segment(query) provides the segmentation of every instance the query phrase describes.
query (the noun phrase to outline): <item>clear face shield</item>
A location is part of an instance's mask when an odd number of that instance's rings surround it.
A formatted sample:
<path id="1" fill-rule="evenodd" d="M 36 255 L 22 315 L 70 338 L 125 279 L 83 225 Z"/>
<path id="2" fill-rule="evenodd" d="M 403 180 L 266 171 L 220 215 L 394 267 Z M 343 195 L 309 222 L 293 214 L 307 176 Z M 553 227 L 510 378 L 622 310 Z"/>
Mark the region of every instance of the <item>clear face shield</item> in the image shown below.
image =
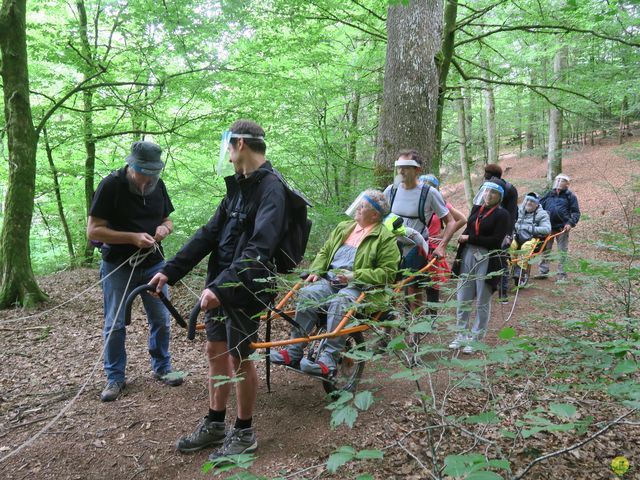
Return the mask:
<path id="1" fill-rule="evenodd" d="M 381 205 L 368 195 L 363 192 L 362 191 L 347 209 L 345 210 L 345 214 L 351 217 L 355 217 L 357 210 L 364 208 L 370 208 L 375 210 L 379 213 L 381 218 L 385 216 L 385 213 Z"/>
<path id="2" fill-rule="evenodd" d="M 156 173 L 152 173 L 148 170 L 139 168 L 131 165 L 127 170 L 127 178 L 129 190 L 131 193 L 142 196 L 150 195 L 156 189 L 160 176 L 160 172 Z"/>
<path id="3" fill-rule="evenodd" d="M 532 213 L 538 208 L 540 200 L 538 195 L 533 192 L 526 194 L 521 204 L 521 209 L 528 213 Z"/>
<path id="4" fill-rule="evenodd" d="M 491 182 L 485 182 L 480 188 L 475 197 L 473 204 L 477 206 L 485 206 L 492 207 L 499 204 L 502 200 L 504 193 L 503 188 L 499 185 L 495 183 Z"/>
<path id="5" fill-rule="evenodd" d="M 555 190 L 567 190 L 569 186 L 570 180 L 569 176 L 562 174 L 560 174 L 555 177 L 553 187 L 551 187 Z"/>
<path id="6" fill-rule="evenodd" d="M 218 165 L 217 164 L 216 174 L 223 177 L 234 174 L 235 170 L 229 159 L 229 147 L 232 138 L 259 139 L 264 141 L 264 136 L 259 136 L 248 134 L 232 133 L 234 132 L 228 130 L 222 133 Z"/>

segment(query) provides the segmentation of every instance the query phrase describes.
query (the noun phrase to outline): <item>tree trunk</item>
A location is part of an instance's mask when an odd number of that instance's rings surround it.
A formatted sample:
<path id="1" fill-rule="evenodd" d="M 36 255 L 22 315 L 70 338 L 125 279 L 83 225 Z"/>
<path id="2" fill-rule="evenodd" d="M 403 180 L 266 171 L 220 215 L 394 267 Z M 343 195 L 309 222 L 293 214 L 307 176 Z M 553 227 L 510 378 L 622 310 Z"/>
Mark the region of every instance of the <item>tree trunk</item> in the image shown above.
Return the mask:
<path id="1" fill-rule="evenodd" d="M 495 110 L 495 104 L 493 88 L 491 84 L 485 82 L 483 89 L 484 100 L 485 104 L 487 153 L 485 164 L 494 164 L 498 161 L 497 138 L 496 133 Z M 486 62 L 482 62 L 484 66 L 487 66 Z M 487 77 L 488 79 L 488 73 L 486 73 Z"/>
<path id="2" fill-rule="evenodd" d="M 458 117 L 458 125 L 459 157 L 461 169 L 461 172 L 464 184 L 465 195 L 469 209 L 471 209 L 474 197 L 470 173 L 468 152 L 467 147 L 468 140 L 467 140 L 465 111 L 463 98 L 462 97 L 455 100 Z"/>
<path id="3" fill-rule="evenodd" d="M 467 154 L 469 161 L 469 165 L 471 166 L 474 160 L 474 156 L 475 144 L 473 136 L 472 121 L 473 116 L 472 107 L 472 102 L 471 98 L 473 90 L 468 88 L 463 88 L 463 103 L 465 115 L 465 132 L 467 140 Z"/>
<path id="4" fill-rule="evenodd" d="M 547 178 L 548 182 L 551 183 L 555 176 L 562 172 L 562 141 L 563 111 L 552 105 L 549 115 L 549 126 Z M 554 84 L 557 84 L 561 79 L 566 68 L 567 52 L 567 47 L 565 46 L 557 51 L 554 57 L 554 64 L 553 68 L 554 74 Z"/>
<path id="5" fill-rule="evenodd" d="M 361 97 L 359 91 L 355 91 L 353 95 L 352 101 L 349 107 L 350 122 L 348 136 L 348 160 L 345 166 L 345 173 L 344 180 L 346 188 L 346 192 L 349 192 L 351 186 L 353 169 L 357 162 L 357 146 L 359 137 L 358 128 L 358 123 Z"/>
<path id="6" fill-rule="evenodd" d="M 46 153 L 52 175 L 54 186 L 54 191 L 56 198 L 57 206 L 60 219 L 67 244 L 68 251 L 70 259 L 72 265 L 75 265 L 76 261 L 72 237 L 64 211 L 62 200 L 57 168 L 56 167 L 53 158 L 52 149 L 49 142 L 46 126 L 43 130 L 43 133 Z"/>
<path id="7" fill-rule="evenodd" d="M 625 124 L 626 112 L 628 108 L 627 96 L 625 94 L 622 101 L 620 118 L 619 131 L 618 144 L 623 144 L 623 138 L 625 134 Z"/>
<path id="8" fill-rule="evenodd" d="M 5 211 L 0 239 L 0 308 L 6 308 L 16 304 L 24 306 L 30 306 L 46 299 L 46 295 L 39 289 L 34 276 L 30 259 L 29 238 L 34 205 L 37 139 L 33 123 L 29 94 L 29 84 L 26 30 L 26 0 L 3 0 L 0 16 L 0 44 L 5 118 L 8 149 L 8 187 L 5 199 Z"/>
<path id="9" fill-rule="evenodd" d="M 90 209 L 94 193 L 96 144 L 93 131 L 93 89 L 88 89 L 83 91 L 83 134 L 86 153 L 84 186 L 85 196 L 85 204 L 87 215 Z M 94 53 L 89 42 L 87 30 L 88 20 L 84 0 L 78 0 L 77 2 L 80 44 L 81 42 L 83 81 L 92 76 L 94 72 Z M 85 238 L 84 258 L 83 263 L 87 265 L 91 264 L 93 260 L 94 250 L 94 246 Z"/>
<path id="10" fill-rule="evenodd" d="M 534 91 L 529 89 L 529 102 L 527 116 L 526 143 L 526 147 L 528 151 L 532 151 L 534 147 L 535 129 L 534 125 L 535 121 L 535 104 L 536 100 Z M 536 79 L 535 71 L 532 68 L 530 78 L 531 84 L 535 85 Z"/>
<path id="11" fill-rule="evenodd" d="M 455 38 L 457 9 L 458 4 L 457 0 L 447 0 L 444 12 L 444 32 L 441 51 L 438 54 L 436 58 L 438 70 L 438 103 L 436 116 L 435 147 L 435 155 L 431 164 L 431 172 L 438 176 L 441 162 L 442 132 L 442 119 L 447 89 L 447 79 L 451 63 L 455 48 L 454 42 Z"/>
<path id="12" fill-rule="evenodd" d="M 383 102 L 379 121 L 377 146 L 375 160 L 375 173 L 380 186 L 388 183 L 398 151 L 403 148 L 413 148 L 421 152 L 425 160 L 424 170 L 429 171 L 432 163 L 436 157 L 436 122 L 438 99 L 438 73 L 435 62 L 435 55 L 440 51 L 442 26 L 442 0 L 431 0 L 421 1 L 413 0 L 406 4 L 389 6 L 387 20 L 387 33 L 388 37 L 383 90 Z"/>

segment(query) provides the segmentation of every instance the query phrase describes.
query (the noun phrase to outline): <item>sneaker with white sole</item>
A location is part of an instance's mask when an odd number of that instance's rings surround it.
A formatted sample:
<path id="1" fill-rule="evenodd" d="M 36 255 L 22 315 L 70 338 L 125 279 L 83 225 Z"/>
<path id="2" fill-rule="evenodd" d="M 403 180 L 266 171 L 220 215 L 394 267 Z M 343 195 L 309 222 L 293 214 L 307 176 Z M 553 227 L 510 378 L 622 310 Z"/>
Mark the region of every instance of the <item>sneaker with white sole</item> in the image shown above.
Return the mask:
<path id="1" fill-rule="evenodd" d="M 295 345 L 276 351 L 272 351 L 270 354 L 270 359 L 273 364 L 280 365 L 284 365 L 294 367 L 298 367 L 301 360 L 304 352 L 300 345 Z"/>
<path id="2" fill-rule="evenodd" d="M 468 338 L 466 335 L 459 333 L 449 345 L 448 348 L 451 349 L 458 349 L 462 346 L 467 342 Z"/>
<path id="3" fill-rule="evenodd" d="M 307 358 L 302 359 L 300 366 L 301 371 L 305 373 L 328 378 L 335 374 L 337 367 L 336 361 L 331 353 L 323 351 L 315 362 L 312 361 Z"/>
<path id="4" fill-rule="evenodd" d="M 258 446 L 256 437 L 253 427 L 243 428 L 245 429 L 235 428 L 229 431 L 229 432 L 224 440 L 222 447 L 212 453 L 209 457 L 209 461 L 215 461 L 227 456 L 254 453 L 256 451 Z"/>
<path id="5" fill-rule="evenodd" d="M 471 345 L 466 345 L 462 350 L 463 353 L 466 354 L 473 354 L 474 352 L 475 351 L 473 346 Z"/>

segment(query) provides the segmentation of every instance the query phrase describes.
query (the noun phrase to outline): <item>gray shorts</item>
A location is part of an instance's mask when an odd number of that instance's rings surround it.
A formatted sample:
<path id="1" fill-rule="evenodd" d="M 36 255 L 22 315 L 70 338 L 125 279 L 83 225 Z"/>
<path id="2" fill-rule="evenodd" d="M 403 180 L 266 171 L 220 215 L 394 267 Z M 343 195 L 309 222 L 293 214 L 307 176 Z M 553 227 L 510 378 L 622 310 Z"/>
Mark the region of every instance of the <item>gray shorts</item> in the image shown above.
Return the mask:
<path id="1" fill-rule="evenodd" d="M 259 324 L 259 317 L 261 312 L 257 312 L 241 309 L 220 309 L 209 310 L 205 316 L 205 329 L 208 341 L 214 342 L 219 341 L 226 342 L 230 354 L 237 358 L 243 359 L 248 357 L 252 354 L 254 350 L 250 348 L 249 344 L 256 341 Z"/>

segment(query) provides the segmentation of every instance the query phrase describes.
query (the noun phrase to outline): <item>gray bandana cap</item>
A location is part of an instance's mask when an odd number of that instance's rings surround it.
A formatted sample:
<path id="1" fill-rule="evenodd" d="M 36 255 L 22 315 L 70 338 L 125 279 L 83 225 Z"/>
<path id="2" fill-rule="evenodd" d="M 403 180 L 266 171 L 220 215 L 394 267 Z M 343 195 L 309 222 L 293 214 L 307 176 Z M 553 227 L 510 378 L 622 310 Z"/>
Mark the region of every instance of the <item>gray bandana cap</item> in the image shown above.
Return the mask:
<path id="1" fill-rule="evenodd" d="M 137 172 L 146 175 L 159 175 L 164 167 L 164 162 L 161 161 L 161 148 L 157 145 L 151 142 L 142 141 L 134 142 L 131 148 L 131 152 L 125 159 L 128 165 L 132 167 Z"/>

